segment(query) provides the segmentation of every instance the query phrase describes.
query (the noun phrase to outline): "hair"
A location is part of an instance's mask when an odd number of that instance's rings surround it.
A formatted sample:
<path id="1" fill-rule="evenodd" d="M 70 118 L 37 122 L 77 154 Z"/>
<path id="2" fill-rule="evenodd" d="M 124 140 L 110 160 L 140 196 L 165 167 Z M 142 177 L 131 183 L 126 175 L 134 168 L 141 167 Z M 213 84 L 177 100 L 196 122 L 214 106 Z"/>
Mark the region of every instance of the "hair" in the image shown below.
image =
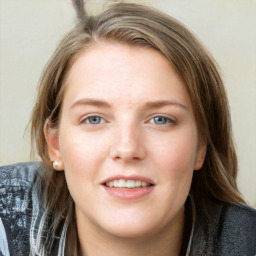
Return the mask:
<path id="1" fill-rule="evenodd" d="M 118 43 L 133 46 L 150 47 L 158 51 L 168 59 L 183 80 L 191 100 L 199 134 L 207 144 L 207 151 L 204 163 L 201 169 L 194 174 L 190 192 L 200 207 L 205 212 L 208 200 L 216 200 L 231 203 L 245 203 L 237 188 L 236 178 L 237 174 L 237 159 L 232 132 L 231 121 L 228 101 L 223 83 L 214 60 L 189 30 L 179 22 L 166 14 L 152 8 L 140 5 L 128 3 L 118 3 L 96 16 L 86 17 L 80 20 L 73 30 L 65 36 L 43 71 L 39 87 L 38 98 L 31 117 L 31 137 L 46 168 L 40 180 L 44 187 L 43 197 L 46 203 L 46 209 L 54 213 L 56 224 L 60 219 L 66 219 L 72 205 L 72 198 L 70 197 L 63 172 L 54 172 L 49 158 L 44 130 L 47 121 L 52 128 L 58 128 L 65 86 L 65 82 L 71 67 L 82 51 L 91 45 L 103 41 Z"/>

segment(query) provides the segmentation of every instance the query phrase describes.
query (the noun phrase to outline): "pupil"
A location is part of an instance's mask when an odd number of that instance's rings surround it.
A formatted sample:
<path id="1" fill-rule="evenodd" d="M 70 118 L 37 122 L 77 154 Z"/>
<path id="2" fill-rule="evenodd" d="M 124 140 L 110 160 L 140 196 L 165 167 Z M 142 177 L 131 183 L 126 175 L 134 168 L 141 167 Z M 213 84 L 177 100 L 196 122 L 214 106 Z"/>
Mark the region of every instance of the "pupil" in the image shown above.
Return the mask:
<path id="1" fill-rule="evenodd" d="M 100 120 L 99 117 L 91 117 L 91 121 L 90 119 L 91 123 L 95 123 L 93 124 L 98 123 L 99 123 Z"/>
<path id="2" fill-rule="evenodd" d="M 161 117 L 155 117 L 155 122 L 157 123 L 161 123 L 161 124 L 165 123 L 165 118 Z"/>

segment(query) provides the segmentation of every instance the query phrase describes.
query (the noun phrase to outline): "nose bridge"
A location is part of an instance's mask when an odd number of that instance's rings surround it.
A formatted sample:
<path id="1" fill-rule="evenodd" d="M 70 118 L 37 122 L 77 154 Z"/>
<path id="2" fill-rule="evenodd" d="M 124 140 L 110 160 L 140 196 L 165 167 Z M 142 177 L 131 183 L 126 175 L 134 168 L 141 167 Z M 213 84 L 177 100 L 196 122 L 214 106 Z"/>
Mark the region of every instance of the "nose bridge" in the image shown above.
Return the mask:
<path id="1" fill-rule="evenodd" d="M 112 158 L 117 159 L 121 159 L 124 161 L 128 161 L 136 159 L 140 159 L 144 158 L 145 154 L 145 151 L 142 139 L 142 127 L 134 121 L 132 120 L 128 120 L 128 118 L 125 119 L 127 120 L 123 120 L 116 128 L 114 136 L 115 137 L 112 145 L 111 154 Z"/>

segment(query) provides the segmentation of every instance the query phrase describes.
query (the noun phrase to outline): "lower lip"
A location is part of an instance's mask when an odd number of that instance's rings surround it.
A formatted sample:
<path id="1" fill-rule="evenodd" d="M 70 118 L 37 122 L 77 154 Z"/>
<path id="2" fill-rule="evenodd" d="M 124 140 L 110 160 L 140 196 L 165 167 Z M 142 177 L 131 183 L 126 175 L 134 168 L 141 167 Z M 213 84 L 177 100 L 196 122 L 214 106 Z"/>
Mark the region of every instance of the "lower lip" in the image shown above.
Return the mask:
<path id="1" fill-rule="evenodd" d="M 130 200 L 142 198 L 149 194 L 154 188 L 154 186 L 143 187 L 141 188 L 129 189 L 111 188 L 104 185 L 103 186 L 104 190 L 111 196 L 117 198 Z"/>

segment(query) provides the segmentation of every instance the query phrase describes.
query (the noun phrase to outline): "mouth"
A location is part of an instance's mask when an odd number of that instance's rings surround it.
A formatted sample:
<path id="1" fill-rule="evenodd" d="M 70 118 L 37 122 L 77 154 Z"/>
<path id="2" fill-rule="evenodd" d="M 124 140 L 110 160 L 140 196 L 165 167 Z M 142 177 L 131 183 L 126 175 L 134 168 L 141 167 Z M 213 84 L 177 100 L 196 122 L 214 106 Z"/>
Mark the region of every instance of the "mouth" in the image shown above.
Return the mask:
<path id="1" fill-rule="evenodd" d="M 101 184 L 108 195 L 115 198 L 128 200 L 132 200 L 139 199 L 144 197 L 152 192 L 155 186 L 155 185 L 152 180 L 144 177 L 133 176 L 133 177 L 123 177 L 118 176 L 120 177 L 113 177 L 106 180 L 106 181 Z"/>
<path id="2" fill-rule="evenodd" d="M 136 180 L 128 179 L 130 180 L 120 179 L 116 179 L 109 181 L 103 184 L 107 187 L 111 188 L 128 189 L 135 189 L 149 187 L 154 185 L 151 183 L 149 183 L 143 180 Z"/>

